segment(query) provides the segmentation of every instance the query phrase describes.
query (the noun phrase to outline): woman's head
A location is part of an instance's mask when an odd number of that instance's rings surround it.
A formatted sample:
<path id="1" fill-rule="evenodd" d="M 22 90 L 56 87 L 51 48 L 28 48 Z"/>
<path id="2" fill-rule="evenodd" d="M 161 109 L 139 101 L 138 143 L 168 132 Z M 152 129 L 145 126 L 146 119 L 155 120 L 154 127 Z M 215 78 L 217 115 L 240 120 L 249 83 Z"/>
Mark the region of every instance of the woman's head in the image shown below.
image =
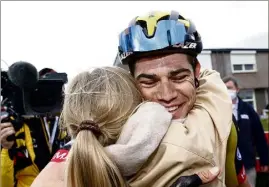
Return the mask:
<path id="1" fill-rule="evenodd" d="M 124 124 L 135 108 L 141 103 L 142 99 L 140 93 L 135 84 L 135 82 L 129 73 L 121 68 L 111 67 L 105 67 L 103 68 L 96 68 L 91 71 L 82 72 L 73 79 L 67 87 L 62 113 L 63 123 L 68 130 L 70 134 L 75 140 L 68 157 L 67 176 L 66 180 L 68 186 L 76 187 L 93 186 L 99 187 L 104 186 L 125 186 L 124 182 L 117 168 L 107 155 L 103 147 L 115 143 L 119 135 Z M 96 128 L 101 132 L 97 135 L 94 131 L 82 129 L 80 125 L 85 125 L 84 121 L 91 121 Z"/>
<path id="2" fill-rule="evenodd" d="M 106 145 L 114 142 L 119 135 L 120 129 L 134 109 L 142 100 L 139 90 L 137 88 L 133 79 L 128 72 L 120 68 L 114 67 L 105 67 L 103 68 L 96 68 L 91 71 L 86 71 L 79 74 L 71 81 L 66 90 L 62 115 L 64 122 L 73 138 L 77 136 L 76 131 L 80 122 L 87 120 L 91 120 L 98 124 L 102 134 L 99 139 L 102 144 Z"/>

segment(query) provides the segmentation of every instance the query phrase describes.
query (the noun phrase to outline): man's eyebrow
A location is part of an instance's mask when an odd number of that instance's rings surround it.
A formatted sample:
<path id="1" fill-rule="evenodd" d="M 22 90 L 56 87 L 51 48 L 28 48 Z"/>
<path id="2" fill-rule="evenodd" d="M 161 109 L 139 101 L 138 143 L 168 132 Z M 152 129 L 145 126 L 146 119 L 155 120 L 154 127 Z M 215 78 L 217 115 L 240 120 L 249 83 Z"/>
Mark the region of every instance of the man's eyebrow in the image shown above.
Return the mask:
<path id="1" fill-rule="evenodd" d="M 174 70 L 169 72 L 169 76 L 175 76 L 180 73 L 185 72 L 191 73 L 192 72 L 188 69 L 184 68 L 179 68 L 181 69 Z"/>
<path id="2" fill-rule="evenodd" d="M 155 74 L 147 74 L 141 73 L 143 74 L 139 74 L 136 78 L 136 80 L 140 79 L 141 78 L 154 79 L 156 79 L 157 75 Z"/>

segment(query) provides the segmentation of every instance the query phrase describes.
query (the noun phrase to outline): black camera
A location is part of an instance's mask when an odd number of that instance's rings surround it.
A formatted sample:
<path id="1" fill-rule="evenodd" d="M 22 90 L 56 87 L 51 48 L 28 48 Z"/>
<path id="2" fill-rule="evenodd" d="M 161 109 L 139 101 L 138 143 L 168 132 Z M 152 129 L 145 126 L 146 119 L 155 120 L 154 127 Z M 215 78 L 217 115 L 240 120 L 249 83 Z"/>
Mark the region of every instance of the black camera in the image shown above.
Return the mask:
<path id="1" fill-rule="evenodd" d="M 2 98 L 1 103 L 1 116 L 6 115 L 13 116 L 12 119 L 25 118 L 37 117 L 44 116 L 52 116 L 59 115 L 61 111 L 62 107 L 63 99 L 63 92 L 64 84 L 68 81 L 66 73 L 59 73 L 52 71 L 45 74 L 41 76 L 33 65 L 27 62 L 20 61 L 13 64 L 9 67 L 8 71 L 1 71 L 1 94 Z M 16 130 L 15 124 L 14 126 L 15 130 Z"/>
<path id="2" fill-rule="evenodd" d="M 42 115 L 40 116 L 49 115 L 59 115 L 60 112 L 62 107 L 63 97 L 63 92 L 64 84 L 67 83 L 67 74 L 65 73 L 61 73 L 51 72 L 39 79 L 36 85 L 33 89 L 29 90 L 25 90 L 23 93 L 23 97 L 25 114 L 28 115 Z"/>

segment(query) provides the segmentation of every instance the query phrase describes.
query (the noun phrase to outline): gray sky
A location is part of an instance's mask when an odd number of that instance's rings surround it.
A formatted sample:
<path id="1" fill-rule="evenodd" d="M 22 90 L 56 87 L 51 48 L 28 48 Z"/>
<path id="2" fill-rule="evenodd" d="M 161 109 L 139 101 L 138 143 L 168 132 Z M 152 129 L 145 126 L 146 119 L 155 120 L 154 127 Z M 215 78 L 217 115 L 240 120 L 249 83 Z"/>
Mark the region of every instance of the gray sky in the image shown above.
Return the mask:
<path id="1" fill-rule="evenodd" d="M 181 1 L 151 1 L 147 2 L 141 1 L 111 2 L 99 1 L 101 2 L 85 1 L 76 2 L 74 1 L 58 2 L 48 1 L 36 2 L 32 1 L 24 2 L 5 1 L 1 3 L 1 58 L 10 64 L 20 60 L 27 61 L 35 65 L 39 71 L 42 67 L 50 67 L 61 72 L 67 72 L 70 78 L 74 76 L 78 72 L 94 66 L 112 65 L 117 51 L 119 33 L 126 28 L 130 20 L 138 15 L 143 15 L 150 11 L 157 10 L 169 11 L 174 10 L 178 11 L 184 16 L 191 19 L 195 24 L 202 37 L 205 48 L 222 48 L 235 46 L 238 42 L 262 33 L 268 33 L 268 1 L 254 2 L 233 1 L 221 2 L 199 2 L 191 1 L 187 2 Z M 4 66 L 2 62 L 0 66 Z"/>

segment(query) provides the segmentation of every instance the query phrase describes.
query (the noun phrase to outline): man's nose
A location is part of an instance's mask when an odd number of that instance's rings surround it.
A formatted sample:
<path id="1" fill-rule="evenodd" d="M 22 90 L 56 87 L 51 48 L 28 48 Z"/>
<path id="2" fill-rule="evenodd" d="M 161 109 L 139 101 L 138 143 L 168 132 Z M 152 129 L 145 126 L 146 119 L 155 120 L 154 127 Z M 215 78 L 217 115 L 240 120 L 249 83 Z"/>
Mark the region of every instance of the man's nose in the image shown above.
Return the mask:
<path id="1" fill-rule="evenodd" d="M 158 91 L 157 98 L 160 102 L 164 102 L 166 104 L 171 102 L 177 97 L 177 93 L 175 88 L 173 84 L 167 81 L 166 81 L 162 83 L 161 84 Z"/>

